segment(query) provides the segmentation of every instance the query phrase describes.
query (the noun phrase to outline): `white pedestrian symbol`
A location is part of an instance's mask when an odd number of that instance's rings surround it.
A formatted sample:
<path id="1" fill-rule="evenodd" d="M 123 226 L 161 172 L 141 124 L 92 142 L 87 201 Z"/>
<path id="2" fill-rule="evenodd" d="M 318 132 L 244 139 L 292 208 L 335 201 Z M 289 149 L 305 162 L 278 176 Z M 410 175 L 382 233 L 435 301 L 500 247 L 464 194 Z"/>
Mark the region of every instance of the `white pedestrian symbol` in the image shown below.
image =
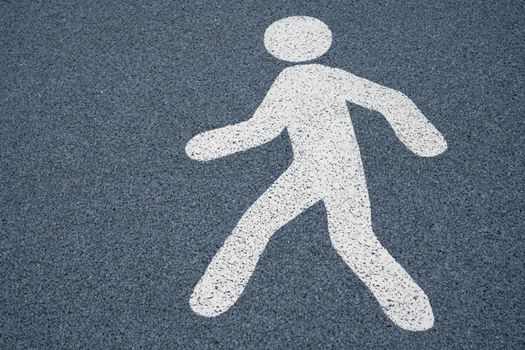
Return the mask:
<path id="1" fill-rule="evenodd" d="M 361 78 L 342 70 L 316 64 L 302 64 L 283 69 L 250 120 L 199 134 L 187 143 L 186 152 L 193 159 L 206 161 L 236 153 L 265 143 L 273 139 L 286 129 L 292 143 L 293 163 L 246 212 L 211 262 L 191 295 L 190 304 L 194 312 L 212 318 L 226 311 L 238 300 L 249 280 L 263 251 L 274 233 L 306 209 L 322 200 L 327 212 L 329 233 L 333 246 L 344 261 L 371 291 L 388 317 L 400 327 L 414 332 L 432 328 L 434 321 L 433 311 L 425 293 L 379 242 L 372 229 L 370 203 L 360 153 L 346 103 L 348 101 L 383 114 L 402 143 L 415 154 L 425 157 L 435 156 L 447 150 L 447 142 L 409 98 L 402 93 Z M 267 50 L 279 59 L 291 62 L 305 62 L 322 56 L 331 46 L 332 34 L 327 25 L 313 17 L 295 16 L 275 21 L 265 32 L 264 43 Z"/>

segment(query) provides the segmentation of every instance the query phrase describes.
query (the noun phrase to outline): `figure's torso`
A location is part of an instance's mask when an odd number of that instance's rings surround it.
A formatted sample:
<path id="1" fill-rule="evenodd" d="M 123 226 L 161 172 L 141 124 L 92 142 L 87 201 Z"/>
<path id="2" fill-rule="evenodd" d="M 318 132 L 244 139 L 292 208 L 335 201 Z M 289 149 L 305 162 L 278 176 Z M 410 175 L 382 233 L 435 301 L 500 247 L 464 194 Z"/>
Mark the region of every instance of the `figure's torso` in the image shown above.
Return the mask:
<path id="1" fill-rule="evenodd" d="M 294 163 L 315 163 L 320 168 L 361 167 L 360 153 L 346 103 L 345 87 L 343 77 L 344 71 L 316 64 L 300 65 L 285 69 L 279 76 L 276 83 L 282 97 L 279 103 L 279 118 L 283 118 L 293 146 L 294 156 Z"/>

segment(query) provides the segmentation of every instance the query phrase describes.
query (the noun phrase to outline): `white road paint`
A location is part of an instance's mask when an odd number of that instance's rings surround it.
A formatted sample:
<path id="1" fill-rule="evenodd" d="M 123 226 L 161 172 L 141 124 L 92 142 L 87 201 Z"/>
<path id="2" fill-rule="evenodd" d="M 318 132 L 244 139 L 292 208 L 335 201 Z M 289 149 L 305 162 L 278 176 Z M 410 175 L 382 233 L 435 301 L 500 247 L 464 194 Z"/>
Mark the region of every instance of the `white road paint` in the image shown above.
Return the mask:
<path id="1" fill-rule="evenodd" d="M 268 27 L 264 36 L 264 44 L 266 48 L 271 54 L 279 59 L 291 62 L 302 62 L 312 60 L 321 56 L 330 48 L 332 41 L 332 34 L 328 26 L 320 20 L 310 17 L 296 17 L 286 18 L 275 22 Z"/>
<path id="2" fill-rule="evenodd" d="M 433 311 L 425 293 L 379 242 L 372 229 L 370 203 L 360 153 L 346 104 L 347 101 L 378 111 L 384 115 L 403 144 L 416 154 L 425 157 L 436 156 L 447 149 L 446 141 L 408 97 L 401 93 L 341 70 L 317 64 L 304 64 L 286 68 L 281 72 L 251 119 L 243 122 L 199 134 L 187 143 L 186 152 L 193 159 L 207 161 L 239 152 L 266 143 L 279 135 L 285 128 L 288 132 L 293 146 L 293 163 L 247 211 L 215 256 L 195 288 L 190 300 L 191 308 L 200 315 L 214 317 L 226 311 L 238 300 L 256 267 L 258 261 L 272 235 L 280 228 L 313 204 L 323 201 L 327 210 L 329 234 L 334 247 L 341 257 L 371 291 L 388 317 L 400 327 L 414 332 L 432 328 L 434 321 Z M 265 44 L 269 52 L 280 59 L 295 62 L 317 58 L 330 48 L 331 34 L 327 26 L 319 20 L 308 17 L 289 17 L 271 24 L 265 35 Z"/>

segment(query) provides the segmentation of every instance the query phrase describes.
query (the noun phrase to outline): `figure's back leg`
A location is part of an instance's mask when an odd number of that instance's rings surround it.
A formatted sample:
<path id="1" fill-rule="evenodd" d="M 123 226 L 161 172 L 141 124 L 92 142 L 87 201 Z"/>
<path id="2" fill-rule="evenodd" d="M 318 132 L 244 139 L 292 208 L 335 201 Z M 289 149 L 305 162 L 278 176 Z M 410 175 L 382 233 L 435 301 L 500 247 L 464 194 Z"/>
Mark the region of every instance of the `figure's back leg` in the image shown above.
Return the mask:
<path id="1" fill-rule="evenodd" d="M 332 243 L 339 254 L 371 291 L 388 317 L 401 328 L 413 331 L 427 330 L 433 326 L 434 318 L 431 306 L 425 293 L 379 242 L 372 229 L 369 200 L 364 175 L 360 175 L 349 181 L 345 181 L 334 187 L 330 195 L 325 198 L 325 204 L 327 211 L 329 231 Z"/>
<path id="2" fill-rule="evenodd" d="M 213 258 L 206 271 L 196 286 L 190 299 L 190 305 L 195 312 L 204 316 L 211 317 L 216 316 L 228 310 L 239 298 L 255 268 L 258 261 L 272 235 L 280 228 L 318 200 L 308 184 L 310 180 L 292 166 L 281 175 L 271 186 L 245 213 L 233 231 Z"/>

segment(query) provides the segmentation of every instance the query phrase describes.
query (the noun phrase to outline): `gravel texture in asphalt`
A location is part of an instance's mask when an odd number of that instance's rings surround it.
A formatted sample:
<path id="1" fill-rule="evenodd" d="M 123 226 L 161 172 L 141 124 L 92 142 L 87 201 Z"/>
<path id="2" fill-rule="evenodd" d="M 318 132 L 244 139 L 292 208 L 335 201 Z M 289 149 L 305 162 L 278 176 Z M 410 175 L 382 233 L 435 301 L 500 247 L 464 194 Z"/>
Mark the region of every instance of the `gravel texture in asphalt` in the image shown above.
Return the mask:
<path id="1" fill-rule="evenodd" d="M 0 349 L 520 349 L 525 347 L 524 317 L 525 253 L 523 234 L 525 171 L 524 89 L 525 4 L 518 1 L 86 1 L 0 1 Z M 370 292 L 341 259 L 329 239 L 325 207 L 318 203 L 278 231 L 268 245 L 244 293 L 232 308 L 216 318 L 201 317 L 192 311 L 188 301 L 197 281 L 247 208 L 282 174 L 292 161 L 292 149 L 286 131 L 271 142 L 245 152 L 205 163 L 189 159 L 183 148 L 197 133 L 249 119 L 278 75 L 289 64 L 274 58 L 263 47 L 264 30 L 274 21 L 292 15 L 313 16 L 331 28 L 334 42 L 329 52 L 315 62 L 345 70 L 400 91 L 409 96 L 448 141 L 448 151 L 434 158 L 417 157 L 401 144 L 381 114 L 348 103 L 361 152 L 371 201 L 373 228 L 381 242 L 427 294 L 435 314 L 435 327 L 422 333 L 402 330 L 387 318 Z"/>

